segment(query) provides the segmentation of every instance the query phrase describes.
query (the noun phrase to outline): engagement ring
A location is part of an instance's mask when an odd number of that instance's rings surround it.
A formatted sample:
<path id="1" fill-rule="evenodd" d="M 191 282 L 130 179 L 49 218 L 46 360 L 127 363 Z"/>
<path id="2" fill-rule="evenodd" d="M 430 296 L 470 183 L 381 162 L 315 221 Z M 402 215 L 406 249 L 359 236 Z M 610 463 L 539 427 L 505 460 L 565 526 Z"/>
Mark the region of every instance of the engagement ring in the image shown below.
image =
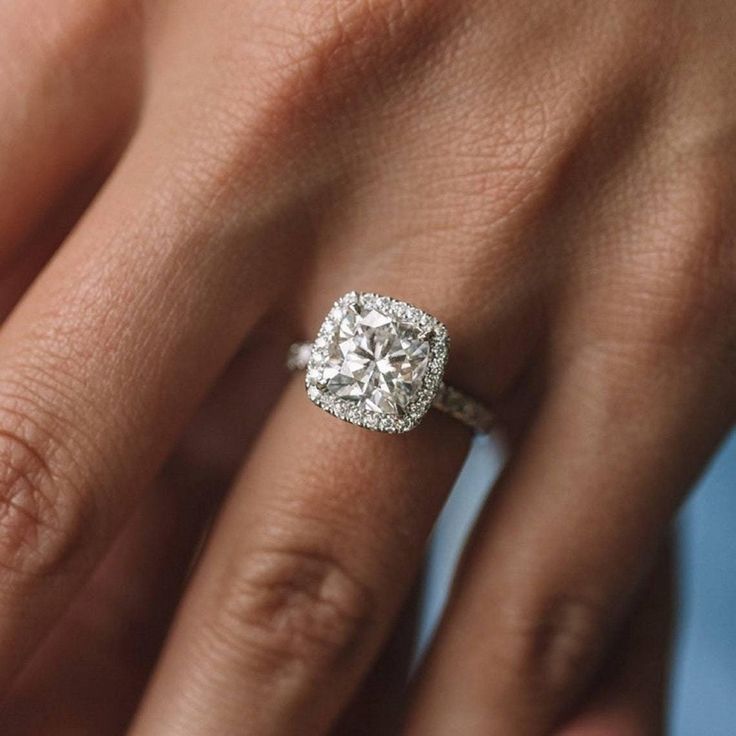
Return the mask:
<path id="1" fill-rule="evenodd" d="M 409 303 L 377 294 L 350 292 L 336 301 L 321 326 L 314 342 L 295 343 L 289 350 L 287 365 L 292 370 L 306 370 L 306 388 L 309 399 L 322 409 L 347 422 L 373 430 L 398 433 L 414 429 L 431 407 L 448 413 L 479 433 L 488 433 L 492 425 L 492 414 L 486 406 L 457 389 L 444 383 L 443 378 L 448 355 L 449 340 L 446 327 L 434 317 Z"/>

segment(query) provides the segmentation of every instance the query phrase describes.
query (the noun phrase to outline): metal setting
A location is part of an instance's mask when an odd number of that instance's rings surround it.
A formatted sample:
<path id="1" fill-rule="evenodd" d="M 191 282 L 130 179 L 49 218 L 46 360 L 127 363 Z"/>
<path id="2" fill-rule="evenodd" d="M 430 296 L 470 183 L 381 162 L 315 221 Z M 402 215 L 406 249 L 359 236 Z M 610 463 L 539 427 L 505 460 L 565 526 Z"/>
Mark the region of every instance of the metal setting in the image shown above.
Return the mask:
<path id="1" fill-rule="evenodd" d="M 448 330 L 439 320 L 415 306 L 399 300 L 371 293 L 350 292 L 336 301 L 321 326 L 314 343 L 301 342 L 291 345 L 286 366 L 292 370 L 306 370 L 306 388 L 309 399 L 319 407 L 345 421 L 373 430 L 391 433 L 405 432 L 417 426 L 429 409 L 433 407 L 447 413 L 479 433 L 488 433 L 493 425 L 493 416 L 486 406 L 443 381 L 449 346 Z"/>

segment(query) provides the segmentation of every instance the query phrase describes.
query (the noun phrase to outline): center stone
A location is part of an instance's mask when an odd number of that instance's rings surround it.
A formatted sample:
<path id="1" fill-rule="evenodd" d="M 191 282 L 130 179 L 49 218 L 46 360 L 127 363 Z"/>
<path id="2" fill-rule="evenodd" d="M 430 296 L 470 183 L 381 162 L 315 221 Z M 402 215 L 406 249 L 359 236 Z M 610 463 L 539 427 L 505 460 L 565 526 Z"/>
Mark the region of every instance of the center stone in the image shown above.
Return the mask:
<path id="1" fill-rule="evenodd" d="M 328 357 L 322 375 L 322 383 L 325 389 L 336 397 L 355 401 L 364 409 L 389 415 L 402 416 L 416 391 L 421 385 L 428 361 L 430 349 L 429 343 L 420 337 L 415 328 L 372 308 L 364 308 L 357 304 L 349 306 L 329 340 Z"/>

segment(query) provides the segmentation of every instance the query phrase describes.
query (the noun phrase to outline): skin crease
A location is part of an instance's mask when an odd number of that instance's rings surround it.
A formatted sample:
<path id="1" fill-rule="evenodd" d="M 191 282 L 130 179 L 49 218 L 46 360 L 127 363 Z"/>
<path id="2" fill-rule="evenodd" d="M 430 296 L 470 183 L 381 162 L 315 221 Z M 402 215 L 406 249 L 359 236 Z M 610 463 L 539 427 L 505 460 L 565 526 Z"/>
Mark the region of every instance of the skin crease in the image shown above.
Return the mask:
<path id="1" fill-rule="evenodd" d="M 0 306 L 0 727 L 9 736 L 118 734 L 167 736 L 335 734 L 631 736 L 662 733 L 670 593 L 663 556 L 671 520 L 691 483 L 734 420 L 736 341 L 736 91 L 736 11 L 728 0 L 624 0 L 608 4 L 510 0 L 124 0 L 34 0 L 0 6 Z M 349 289 L 374 290 L 415 302 L 446 322 L 453 340 L 448 379 L 492 404 L 512 439 L 511 459 L 468 547 L 447 614 L 429 656 L 406 693 L 384 671 L 405 666 L 406 635 L 384 648 L 421 568 L 424 544 L 468 447 L 469 435 L 448 418 L 431 415 L 416 432 L 390 438 L 345 425 L 311 407 L 297 378 L 283 390 L 282 354 L 291 339 L 313 334 L 333 299 Z"/>

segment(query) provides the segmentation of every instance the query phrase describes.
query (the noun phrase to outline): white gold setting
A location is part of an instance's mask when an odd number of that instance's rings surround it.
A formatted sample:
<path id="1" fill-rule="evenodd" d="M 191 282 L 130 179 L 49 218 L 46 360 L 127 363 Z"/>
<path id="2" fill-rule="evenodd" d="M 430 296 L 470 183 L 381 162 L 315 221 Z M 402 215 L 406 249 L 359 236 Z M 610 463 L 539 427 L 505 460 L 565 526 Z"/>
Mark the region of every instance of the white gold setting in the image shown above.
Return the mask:
<path id="1" fill-rule="evenodd" d="M 433 316 L 409 303 L 372 293 L 349 292 L 335 302 L 323 322 L 313 343 L 296 343 L 290 349 L 287 364 L 291 369 L 306 369 L 306 388 L 309 399 L 319 407 L 340 419 L 368 429 L 391 433 L 401 433 L 415 428 L 432 406 L 445 411 L 479 432 L 489 432 L 492 420 L 490 413 L 482 404 L 442 382 L 448 356 L 449 340 L 446 327 Z"/>

